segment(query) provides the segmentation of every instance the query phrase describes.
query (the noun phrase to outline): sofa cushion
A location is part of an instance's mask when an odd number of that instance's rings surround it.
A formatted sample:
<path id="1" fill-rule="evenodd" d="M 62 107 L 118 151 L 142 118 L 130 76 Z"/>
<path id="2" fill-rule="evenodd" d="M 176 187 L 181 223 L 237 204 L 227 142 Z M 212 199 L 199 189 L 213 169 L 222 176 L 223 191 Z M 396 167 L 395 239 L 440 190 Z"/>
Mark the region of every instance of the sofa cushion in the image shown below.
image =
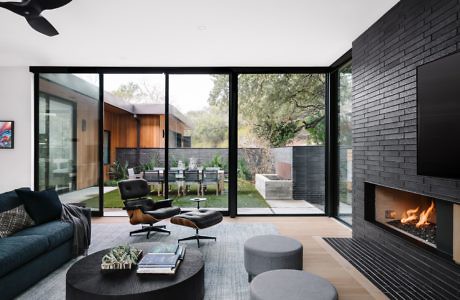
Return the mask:
<path id="1" fill-rule="evenodd" d="M 16 190 L 16 192 L 23 202 L 26 210 L 29 214 L 36 224 L 41 224 L 56 220 L 60 218 L 62 213 L 62 205 L 59 199 L 57 192 L 53 189 L 49 189 L 42 191 L 38 192 L 21 190 Z"/>
<path id="2" fill-rule="evenodd" d="M 34 225 L 34 222 L 25 210 L 23 205 L 21 205 L 8 211 L 0 212 L 0 238 L 4 238 L 9 236 L 23 229 Z"/>
<path id="3" fill-rule="evenodd" d="M 1 193 L 0 196 L 0 212 L 7 211 L 24 204 L 15 191 L 9 191 L 11 192 Z M 18 190 L 23 190 L 30 191 L 30 189 L 28 188 L 22 188 Z"/>
<path id="4" fill-rule="evenodd" d="M 0 277 L 15 269 L 25 264 L 48 250 L 49 246 L 48 239 L 44 236 L 29 235 L 31 236 L 13 236 L 1 239 L 0 240 Z"/>
<path id="5" fill-rule="evenodd" d="M 73 224 L 61 221 L 53 221 L 32 227 L 20 231 L 12 236 L 33 236 L 37 235 L 46 237 L 48 241 L 49 245 L 49 250 L 53 249 L 69 240 L 73 238 L 74 231 L 73 230 Z"/>

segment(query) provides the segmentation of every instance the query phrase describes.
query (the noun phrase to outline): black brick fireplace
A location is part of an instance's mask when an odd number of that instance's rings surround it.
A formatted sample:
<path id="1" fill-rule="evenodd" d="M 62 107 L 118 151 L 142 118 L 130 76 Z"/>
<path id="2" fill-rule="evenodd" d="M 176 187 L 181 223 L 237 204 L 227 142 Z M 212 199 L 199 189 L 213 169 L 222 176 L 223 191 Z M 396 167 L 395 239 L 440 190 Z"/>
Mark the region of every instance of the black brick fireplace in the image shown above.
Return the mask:
<path id="1" fill-rule="evenodd" d="M 442 270 L 441 274 L 451 274 L 444 281 L 453 280 L 448 289 L 460 298 L 459 231 L 456 238 L 455 230 L 460 218 L 460 205 L 460 180 L 437 178 L 417 175 L 417 89 L 416 70 L 419 66 L 460 50 L 460 4 L 458 0 L 402 0 L 364 33 L 353 42 L 353 226 L 353 238 L 379 245 L 382 251 L 401 258 L 416 271 L 418 264 L 430 270 Z M 403 212 L 419 207 L 419 213 L 429 208 L 433 201 L 435 213 L 428 222 L 433 226 L 431 239 L 409 232 L 396 223 L 401 221 Z M 375 195 L 376 187 L 413 195 L 422 199 L 419 205 L 406 204 L 411 207 L 385 206 L 376 213 L 376 202 Z M 438 133 L 449 139 L 449 132 Z M 457 252 L 457 264 L 453 261 Z M 452 220 L 457 220 L 457 224 L 452 225 Z"/>
<path id="2" fill-rule="evenodd" d="M 446 258 L 452 259 L 453 249 L 453 204 L 449 202 L 423 195 L 365 182 L 365 220 L 374 224 L 379 227 L 416 245 Z"/>

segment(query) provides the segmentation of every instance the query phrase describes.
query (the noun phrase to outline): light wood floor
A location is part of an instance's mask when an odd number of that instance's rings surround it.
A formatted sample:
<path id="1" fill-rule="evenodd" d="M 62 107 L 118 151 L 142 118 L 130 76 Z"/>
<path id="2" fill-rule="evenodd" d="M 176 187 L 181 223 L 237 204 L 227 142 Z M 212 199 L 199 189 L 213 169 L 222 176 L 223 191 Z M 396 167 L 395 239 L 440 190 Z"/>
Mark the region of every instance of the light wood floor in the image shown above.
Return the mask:
<path id="1" fill-rule="evenodd" d="M 333 218 L 321 217 L 245 217 L 231 218 L 225 217 L 223 222 L 232 223 L 270 223 L 276 226 L 280 234 L 292 237 L 302 242 L 304 249 L 304 270 L 321 276 L 329 280 L 335 286 L 338 291 L 340 300 L 386 299 L 383 293 L 379 290 L 351 265 L 322 240 L 321 237 L 351 237 L 351 230 Z M 93 223 L 114 223 L 127 222 L 127 217 L 103 217 L 93 219 Z"/>

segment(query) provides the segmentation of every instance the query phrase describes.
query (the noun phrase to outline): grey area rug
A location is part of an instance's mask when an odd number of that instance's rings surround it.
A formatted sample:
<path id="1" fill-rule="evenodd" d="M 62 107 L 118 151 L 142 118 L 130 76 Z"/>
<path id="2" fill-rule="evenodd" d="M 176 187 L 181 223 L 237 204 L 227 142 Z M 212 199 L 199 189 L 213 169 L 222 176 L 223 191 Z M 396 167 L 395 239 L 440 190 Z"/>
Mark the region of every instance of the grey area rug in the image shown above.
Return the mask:
<path id="1" fill-rule="evenodd" d="M 200 230 L 200 234 L 216 236 L 218 242 L 202 240 L 200 249 L 205 259 L 205 299 L 212 300 L 226 299 L 230 300 L 249 299 L 249 285 L 244 267 L 243 246 L 245 241 L 252 236 L 264 234 L 278 234 L 274 224 L 234 224 L 222 223 L 204 230 Z M 145 235 L 129 236 L 129 232 L 138 228 L 129 224 L 127 219 L 127 224 L 92 224 L 92 243 L 89 250 L 89 254 L 118 245 L 149 241 L 156 242 L 176 242 L 178 238 L 186 237 L 195 234 L 193 229 L 166 223 L 167 229 L 171 231 L 171 235 L 156 233 L 146 240 Z M 37 299 L 58 300 L 65 299 L 65 276 L 68 269 L 78 259 L 74 259 L 49 275 L 27 291 L 17 298 L 23 300 Z M 182 242 L 189 247 L 197 248 L 196 241 Z"/>

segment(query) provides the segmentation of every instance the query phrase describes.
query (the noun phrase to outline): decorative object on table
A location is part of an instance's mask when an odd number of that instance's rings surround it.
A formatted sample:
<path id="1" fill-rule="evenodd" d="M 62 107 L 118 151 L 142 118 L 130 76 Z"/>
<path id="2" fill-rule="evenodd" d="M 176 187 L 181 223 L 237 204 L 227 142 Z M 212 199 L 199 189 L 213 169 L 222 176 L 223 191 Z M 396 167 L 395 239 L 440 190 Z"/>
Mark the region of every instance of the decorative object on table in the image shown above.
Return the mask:
<path id="1" fill-rule="evenodd" d="M 120 246 L 113 248 L 106 254 L 102 258 L 101 266 L 101 270 L 129 270 L 133 268 L 138 263 L 140 255 L 142 254 L 142 250 L 132 247 L 128 245 L 123 245 L 125 246 Z"/>
<path id="2" fill-rule="evenodd" d="M 189 161 L 189 165 L 188 169 L 191 170 L 193 170 L 197 169 L 198 165 L 197 164 L 197 159 L 192 157 L 191 157 Z"/>
<path id="3" fill-rule="evenodd" d="M 177 225 L 185 226 L 193 228 L 196 230 L 196 234 L 192 236 L 185 238 L 179 239 L 178 242 L 190 240 L 196 240 L 199 248 L 200 246 L 200 239 L 211 239 L 216 241 L 216 237 L 204 236 L 199 234 L 199 229 L 204 229 L 212 226 L 219 223 L 223 220 L 223 215 L 218 211 L 211 210 L 205 209 L 200 209 L 175 216 L 170 219 L 170 222 Z"/>
<path id="4" fill-rule="evenodd" d="M 149 238 L 151 232 L 161 232 L 170 234 L 170 231 L 164 229 L 166 225 L 153 226 L 153 224 L 165 219 L 169 218 L 180 213 L 180 208 L 176 207 L 172 207 L 172 200 L 168 199 L 155 202 L 146 196 L 150 193 L 150 189 L 146 180 L 142 179 L 133 179 L 129 180 L 118 181 L 118 185 L 121 197 L 123 199 L 124 207 L 128 214 L 131 225 L 142 224 L 144 228 L 130 232 L 130 236 L 135 233 L 147 232 L 147 238 Z"/>
<path id="5" fill-rule="evenodd" d="M 14 149 L 14 121 L 0 121 L 0 149 Z"/>
<path id="6" fill-rule="evenodd" d="M 191 198 L 190 201 L 195 202 L 196 202 L 197 206 L 197 209 L 200 209 L 200 203 L 208 200 L 206 199 L 208 198 Z"/>
<path id="7" fill-rule="evenodd" d="M 147 253 L 170 254 L 175 254 L 179 252 L 180 245 L 179 244 L 167 243 L 155 243 L 155 245 L 150 249 L 149 249 Z"/>
<path id="8" fill-rule="evenodd" d="M 149 253 L 145 254 L 141 260 L 138 265 L 137 274 L 175 274 L 181 262 L 184 258 L 185 254 L 185 247 L 178 244 L 164 244 L 160 243 L 152 248 Z"/>

